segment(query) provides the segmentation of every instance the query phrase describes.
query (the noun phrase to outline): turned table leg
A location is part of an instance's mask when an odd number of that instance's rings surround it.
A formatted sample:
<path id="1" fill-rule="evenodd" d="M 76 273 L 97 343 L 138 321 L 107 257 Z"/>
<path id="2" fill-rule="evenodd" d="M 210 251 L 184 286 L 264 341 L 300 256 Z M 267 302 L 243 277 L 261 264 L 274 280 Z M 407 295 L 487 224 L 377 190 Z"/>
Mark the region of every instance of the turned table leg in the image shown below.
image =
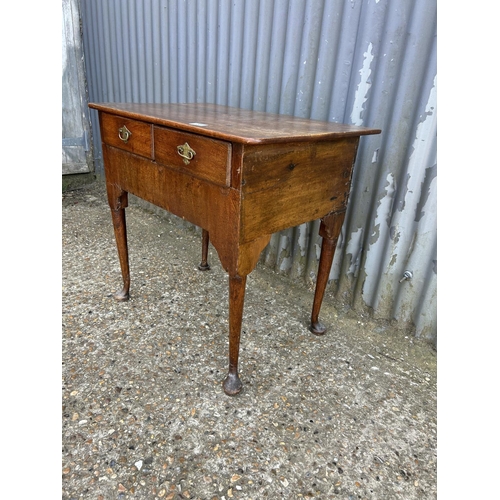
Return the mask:
<path id="1" fill-rule="evenodd" d="M 238 366 L 240 339 L 242 320 L 244 301 L 246 280 L 246 276 L 242 277 L 238 276 L 229 276 L 229 369 L 227 377 L 223 382 L 223 389 L 227 395 L 236 395 L 242 390 L 242 383 L 239 377 L 238 370 Z"/>
<path id="2" fill-rule="evenodd" d="M 208 255 L 209 237 L 209 233 L 206 229 L 202 229 L 202 258 L 201 262 L 198 267 L 199 270 L 203 271 L 210 270 L 210 266 L 208 263 Z"/>
<path id="3" fill-rule="evenodd" d="M 127 301 L 129 298 L 130 281 L 129 262 L 127 240 L 125 208 L 111 209 L 115 237 L 117 246 L 123 281 L 123 289 L 114 294 L 114 299 L 121 301 Z"/>
<path id="4" fill-rule="evenodd" d="M 331 214 L 322 218 L 320 229 L 320 234 L 323 238 L 319 266 L 311 317 L 310 331 L 316 335 L 323 335 L 326 331 L 326 326 L 319 321 L 319 314 L 328 281 L 337 242 L 345 216 L 345 211 L 337 214 Z"/>

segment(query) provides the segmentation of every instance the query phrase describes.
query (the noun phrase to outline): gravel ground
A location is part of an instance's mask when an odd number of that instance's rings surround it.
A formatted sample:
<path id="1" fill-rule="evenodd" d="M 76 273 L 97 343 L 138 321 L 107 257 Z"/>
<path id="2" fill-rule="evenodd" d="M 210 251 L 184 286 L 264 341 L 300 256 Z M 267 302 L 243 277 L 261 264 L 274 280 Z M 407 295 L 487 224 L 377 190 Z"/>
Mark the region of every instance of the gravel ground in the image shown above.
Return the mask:
<path id="1" fill-rule="evenodd" d="M 130 302 L 118 303 L 111 296 L 122 284 L 109 210 L 103 185 L 98 182 L 63 194 L 62 210 L 63 320 L 62 341 L 62 499 L 280 499 L 433 499 L 437 497 L 436 352 L 430 345 L 388 324 L 335 307 L 333 297 L 327 292 L 320 317 L 330 328 L 323 338 L 310 334 L 307 327 L 314 292 L 304 284 L 294 282 L 260 265 L 248 278 L 240 353 L 240 375 L 244 385 L 243 393 L 232 398 L 225 395 L 221 386 L 228 364 L 227 278 L 212 246 L 210 252 L 211 272 L 197 271 L 201 253 L 201 235 L 175 218 L 164 217 L 131 200 L 127 215 L 132 286 Z"/>

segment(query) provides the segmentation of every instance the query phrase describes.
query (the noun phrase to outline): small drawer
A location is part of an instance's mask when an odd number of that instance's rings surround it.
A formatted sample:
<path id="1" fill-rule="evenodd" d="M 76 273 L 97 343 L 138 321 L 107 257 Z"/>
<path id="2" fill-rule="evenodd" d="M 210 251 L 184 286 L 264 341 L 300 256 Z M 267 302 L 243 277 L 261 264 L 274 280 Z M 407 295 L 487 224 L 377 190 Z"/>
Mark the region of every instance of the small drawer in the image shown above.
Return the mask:
<path id="1" fill-rule="evenodd" d="M 102 113 L 101 118 L 101 133 L 102 141 L 106 144 L 128 151 L 132 153 L 150 158 L 153 158 L 152 145 L 152 128 L 151 124 L 110 114 Z"/>
<path id="2" fill-rule="evenodd" d="M 220 185 L 230 186 L 230 169 L 231 147 L 230 143 L 195 134 L 183 132 L 168 128 L 154 126 L 154 138 L 155 160 L 159 163 L 186 172 L 191 173 L 196 176 Z"/>

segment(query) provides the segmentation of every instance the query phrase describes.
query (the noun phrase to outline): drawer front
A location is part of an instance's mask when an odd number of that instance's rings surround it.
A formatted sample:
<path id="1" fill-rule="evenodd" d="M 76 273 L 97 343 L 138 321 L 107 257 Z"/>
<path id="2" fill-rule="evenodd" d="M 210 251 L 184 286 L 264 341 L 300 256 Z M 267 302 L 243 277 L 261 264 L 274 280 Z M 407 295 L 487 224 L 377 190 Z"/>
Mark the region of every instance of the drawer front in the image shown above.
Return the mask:
<path id="1" fill-rule="evenodd" d="M 107 144 L 130 152 L 144 157 L 153 158 L 152 143 L 152 125 L 147 123 L 114 115 L 103 113 L 101 116 L 101 133 L 102 141 Z"/>
<path id="2" fill-rule="evenodd" d="M 154 126 L 154 140 L 155 158 L 157 162 L 223 186 L 230 186 L 231 144 L 227 142 L 163 127 Z"/>

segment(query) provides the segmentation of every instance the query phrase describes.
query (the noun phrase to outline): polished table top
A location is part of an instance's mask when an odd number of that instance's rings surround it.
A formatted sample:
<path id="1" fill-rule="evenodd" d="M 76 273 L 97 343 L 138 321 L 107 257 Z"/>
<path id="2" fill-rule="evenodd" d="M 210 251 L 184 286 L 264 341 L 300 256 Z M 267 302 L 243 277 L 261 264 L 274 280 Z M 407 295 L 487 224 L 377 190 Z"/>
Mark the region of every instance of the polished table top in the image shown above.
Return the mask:
<path id="1" fill-rule="evenodd" d="M 99 103 L 91 103 L 90 107 L 112 114 L 116 114 L 123 117 L 145 121 L 150 123 L 195 133 L 206 136 L 244 144 L 259 144 L 295 141 L 316 141 L 329 140 L 344 137 L 378 134 L 380 130 L 376 129 L 303 118 L 244 109 L 222 105 L 198 103 L 178 104 Z"/>

